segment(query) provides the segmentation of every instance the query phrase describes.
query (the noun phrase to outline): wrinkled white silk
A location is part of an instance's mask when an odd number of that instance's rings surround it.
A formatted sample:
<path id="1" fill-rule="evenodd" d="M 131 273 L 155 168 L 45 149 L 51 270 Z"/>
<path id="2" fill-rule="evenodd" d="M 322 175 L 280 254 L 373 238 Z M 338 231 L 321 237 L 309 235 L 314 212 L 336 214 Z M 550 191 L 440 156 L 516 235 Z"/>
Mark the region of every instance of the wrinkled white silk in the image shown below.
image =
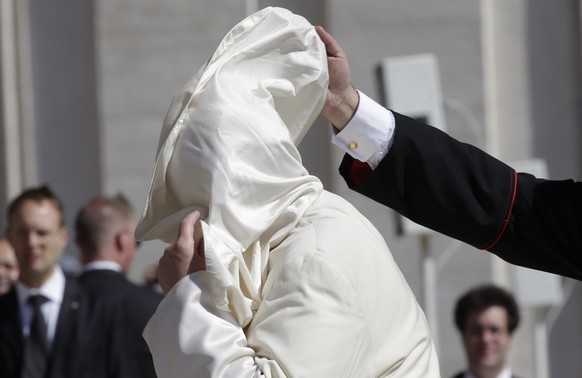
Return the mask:
<path id="1" fill-rule="evenodd" d="M 247 18 L 229 32 L 208 64 L 174 97 L 162 129 L 155 168 L 146 205 L 136 233 L 139 239 L 175 240 L 181 218 L 194 209 L 201 210 L 207 269 L 182 278 L 162 301 L 143 333 L 151 350 L 159 378 L 317 377 L 322 378 L 352 377 L 439 378 L 439 367 L 425 318 L 380 233 L 347 201 L 322 189 L 321 183 L 304 169 L 296 146 L 322 108 L 328 81 L 325 50 L 313 27 L 304 19 L 280 8 L 267 8 Z"/>
<path id="2" fill-rule="evenodd" d="M 306 20 L 281 8 L 268 8 L 249 17 L 233 28 L 223 40 L 212 58 L 173 100 L 162 129 L 155 168 L 144 210 L 135 235 L 140 240 L 160 239 L 167 242 L 175 241 L 180 220 L 195 208 L 201 211 L 206 250 L 207 267 L 215 300 L 220 308 L 232 311 L 242 327 L 247 324 L 260 300 L 258 292 L 264 277 L 269 251 L 287 235 L 322 190 L 321 182 L 305 170 L 296 147 L 319 113 L 325 99 L 328 78 L 325 48 L 314 29 Z"/>

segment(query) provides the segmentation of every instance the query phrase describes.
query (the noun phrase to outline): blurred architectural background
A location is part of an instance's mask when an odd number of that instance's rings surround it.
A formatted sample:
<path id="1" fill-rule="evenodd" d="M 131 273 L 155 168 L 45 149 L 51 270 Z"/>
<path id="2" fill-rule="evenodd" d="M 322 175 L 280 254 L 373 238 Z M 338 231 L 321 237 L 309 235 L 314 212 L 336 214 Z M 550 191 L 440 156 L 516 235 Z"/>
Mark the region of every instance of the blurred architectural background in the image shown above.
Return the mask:
<path id="1" fill-rule="evenodd" d="M 357 1 L 337 0 L 165 0 L 0 0 L 0 117 L 0 229 L 4 230 L 6 203 L 25 187 L 48 182 L 65 201 L 69 226 L 79 206 L 93 195 L 125 193 L 141 213 L 153 166 L 160 126 L 173 93 L 208 59 L 229 29 L 249 14 L 268 5 L 283 6 L 328 29 L 342 45 L 351 61 L 354 85 L 375 99 L 381 99 L 377 68 L 384 58 L 420 54 L 434 54 L 438 63 L 447 131 L 456 138 L 480 146 L 510 164 L 524 159 L 539 158 L 546 162 L 549 179 L 582 178 L 581 81 L 581 20 L 579 0 L 361 0 Z M 326 188 L 350 200 L 380 229 L 419 301 L 424 305 L 437 340 L 443 378 L 466 366 L 460 340 L 452 321 L 452 307 L 457 296 L 473 285 L 491 281 L 515 291 L 522 304 L 524 321 L 517 333 L 511 356 L 514 373 L 526 377 L 577 377 L 582 369 L 582 285 L 556 277 L 537 276 L 520 287 L 520 273 L 498 259 L 440 235 L 415 236 L 398 234 L 396 214 L 348 190 L 336 171 L 342 154 L 330 144 L 329 127 L 320 119 L 300 146 L 307 168 L 323 180 Z M 146 267 L 156 262 L 165 246 L 150 241 L 141 248 L 130 278 L 141 282 Z M 539 280 L 557 286 L 554 297 L 537 304 L 526 289 Z M 437 260 L 435 280 L 426 281 L 426 256 Z M 544 330 L 547 325 L 547 366 L 537 343 Z M 76 252 L 70 244 L 65 263 L 74 270 Z"/>

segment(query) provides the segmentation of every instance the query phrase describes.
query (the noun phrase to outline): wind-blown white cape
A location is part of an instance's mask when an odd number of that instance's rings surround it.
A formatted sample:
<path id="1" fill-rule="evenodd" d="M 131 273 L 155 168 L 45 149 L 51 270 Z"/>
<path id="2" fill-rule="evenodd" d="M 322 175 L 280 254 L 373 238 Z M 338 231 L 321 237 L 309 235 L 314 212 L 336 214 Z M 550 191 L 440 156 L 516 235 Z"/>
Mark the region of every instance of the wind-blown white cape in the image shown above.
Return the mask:
<path id="1" fill-rule="evenodd" d="M 313 27 L 305 19 L 280 8 L 267 8 L 243 20 L 228 33 L 207 65 L 174 97 L 162 128 L 155 167 L 144 211 L 136 232 L 137 239 L 174 242 L 181 218 L 196 208 L 201 211 L 207 270 L 184 277 L 166 297 L 144 331 L 160 377 L 208 377 L 287 376 L 343 377 L 401 376 L 438 377 L 438 365 L 424 317 L 383 240 L 373 226 L 344 200 L 323 190 L 320 181 L 305 170 L 296 146 L 322 109 L 328 81 L 325 49 Z"/>

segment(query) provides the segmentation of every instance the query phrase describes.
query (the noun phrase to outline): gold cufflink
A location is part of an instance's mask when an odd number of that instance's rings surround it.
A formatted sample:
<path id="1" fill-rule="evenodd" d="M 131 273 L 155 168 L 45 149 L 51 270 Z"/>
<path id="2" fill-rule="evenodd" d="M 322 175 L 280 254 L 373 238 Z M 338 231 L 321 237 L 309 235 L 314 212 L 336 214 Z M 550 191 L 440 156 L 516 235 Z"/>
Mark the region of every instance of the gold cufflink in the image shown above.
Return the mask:
<path id="1" fill-rule="evenodd" d="M 355 142 L 353 141 L 349 143 L 348 146 L 349 149 L 352 150 L 356 149 L 358 146 L 359 145 Z"/>

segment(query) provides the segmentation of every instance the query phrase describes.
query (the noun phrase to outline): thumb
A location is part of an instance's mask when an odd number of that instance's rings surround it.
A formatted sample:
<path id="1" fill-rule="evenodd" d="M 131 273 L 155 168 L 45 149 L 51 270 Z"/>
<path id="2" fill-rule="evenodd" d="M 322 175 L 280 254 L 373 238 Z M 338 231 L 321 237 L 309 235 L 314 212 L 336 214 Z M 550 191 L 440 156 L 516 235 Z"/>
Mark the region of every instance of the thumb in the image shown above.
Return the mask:
<path id="1" fill-rule="evenodd" d="M 196 223 L 199 221 L 200 215 L 199 211 L 197 210 L 192 212 L 183 218 L 180 223 L 179 229 L 178 238 L 177 242 L 184 241 L 194 240 L 194 231 Z"/>

